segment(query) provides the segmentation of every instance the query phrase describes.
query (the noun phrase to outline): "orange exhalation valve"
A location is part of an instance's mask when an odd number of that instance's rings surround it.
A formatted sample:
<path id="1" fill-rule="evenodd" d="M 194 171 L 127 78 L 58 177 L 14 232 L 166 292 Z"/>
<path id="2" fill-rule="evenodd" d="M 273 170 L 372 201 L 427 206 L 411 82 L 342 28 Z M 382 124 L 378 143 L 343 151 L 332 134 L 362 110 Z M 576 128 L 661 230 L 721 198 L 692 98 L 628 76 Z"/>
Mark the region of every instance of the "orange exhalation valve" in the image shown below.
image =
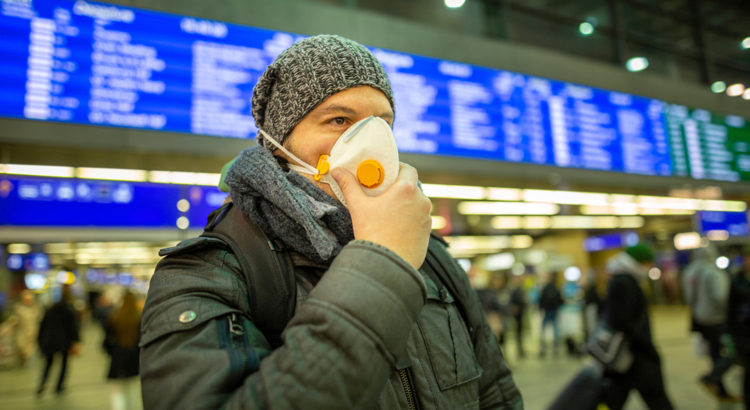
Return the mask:
<path id="1" fill-rule="evenodd" d="M 315 175 L 314 178 L 317 181 L 321 180 L 322 175 L 326 174 L 330 169 L 330 165 L 327 160 L 327 155 L 322 154 L 319 158 L 319 160 L 316 168 L 319 172 L 319 174 Z"/>
<path id="2" fill-rule="evenodd" d="M 374 160 L 366 160 L 359 165 L 357 169 L 357 178 L 362 185 L 367 188 L 377 188 L 384 180 L 384 170 L 380 163 Z"/>

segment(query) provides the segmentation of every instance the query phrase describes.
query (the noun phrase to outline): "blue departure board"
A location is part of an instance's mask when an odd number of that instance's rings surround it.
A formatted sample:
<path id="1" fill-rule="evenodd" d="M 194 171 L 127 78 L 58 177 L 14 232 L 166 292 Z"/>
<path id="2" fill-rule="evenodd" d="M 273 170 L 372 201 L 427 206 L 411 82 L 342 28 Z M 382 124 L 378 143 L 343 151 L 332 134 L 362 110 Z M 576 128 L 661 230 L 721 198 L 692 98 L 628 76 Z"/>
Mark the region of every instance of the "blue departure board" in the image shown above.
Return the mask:
<path id="1" fill-rule="evenodd" d="M 7 117 L 181 132 L 227 137 L 252 138 L 257 132 L 250 110 L 251 90 L 265 69 L 282 51 L 304 36 L 81 0 L 2 0 L 0 19 L 0 115 Z M 396 109 L 395 134 L 400 151 L 654 175 L 672 175 L 672 169 L 665 122 L 665 103 L 656 100 L 537 77 L 381 49 L 370 48 L 385 68 L 393 85 Z"/>
<path id="2" fill-rule="evenodd" d="M 217 187 L 179 185 L 61 178 L 15 177 L 0 178 L 0 225 L 60 227 L 163 228 L 177 228 L 179 217 L 187 218 L 189 226 L 200 230 L 206 223 L 209 213 L 222 205 L 227 194 L 219 191 Z M 179 209 L 178 202 L 188 201 L 188 207 Z"/>

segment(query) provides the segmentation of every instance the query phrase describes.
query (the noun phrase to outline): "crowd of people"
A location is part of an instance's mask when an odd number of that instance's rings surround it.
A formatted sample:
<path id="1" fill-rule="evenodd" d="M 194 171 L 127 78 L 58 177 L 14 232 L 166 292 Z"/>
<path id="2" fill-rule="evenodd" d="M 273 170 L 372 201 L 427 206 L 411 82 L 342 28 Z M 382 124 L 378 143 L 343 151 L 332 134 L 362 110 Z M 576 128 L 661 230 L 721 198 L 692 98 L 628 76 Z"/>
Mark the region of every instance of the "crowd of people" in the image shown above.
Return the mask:
<path id="1" fill-rule="evenodd" d="M 81 324 L 85 313 L 75 307 L 76 298 L 69 285 L 62 285 L 59 289 L 59 299 L 46 309 L 36 302 L 34 292 L 23 289 L 2 326 L 3 332 L 11 337 L 14 356 L 21 367 L 30 366 L 36 355 L 44 359 L 44 365 L 36 392 L 37 397 L 42 397 L 47 390 L 47 381 L 54 378 L 51 373 L 54 363 L 59 362 L 59 371 L 54 387 L 54 392 L 59 395 L 65 391 L 70 357 L 78 355 L 81 351 Z M 107 295 L 97 297 L 96 306 L 91 315 L 100 327 L 101 340 L 91 340 L 86 343 L 95 346 L 100 346 L 109 356 L 109 369 L 106 376 L 111 387 L 111 404 L 113 410 L 140 409 L 140 396 L 138 379 L 139 369 L 139 350 L 138 345 L 141 320 L 141 309 L 134 294 L 127 291 L 121 295 L 119 305 L 115 308 L 109 303 Z"/>

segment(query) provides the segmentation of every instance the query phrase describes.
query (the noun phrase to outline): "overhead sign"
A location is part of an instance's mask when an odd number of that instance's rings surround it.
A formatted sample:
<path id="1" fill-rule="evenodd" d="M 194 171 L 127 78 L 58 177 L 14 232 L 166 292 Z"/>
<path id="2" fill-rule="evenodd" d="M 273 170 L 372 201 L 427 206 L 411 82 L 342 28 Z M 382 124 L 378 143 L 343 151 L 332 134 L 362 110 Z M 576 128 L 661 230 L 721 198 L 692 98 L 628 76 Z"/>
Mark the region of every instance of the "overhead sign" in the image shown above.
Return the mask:
<path id="1" fill-rule="evenodd" d="M 0 15 L 0 62 L 0 115 L 7 117 L 180 132 L 239 138 L 253 138 L 257 131 L 249 108 L 252 89 L 265 68 L 285 49 L 304 36 L 88 1 L 42 0 L 3 0 Z M 397 115 L 394 131 L 400 151 L 665 176 L 673 174 L 663 102 L 631 95 L 505 71 L 391 51 L 371 48 L 386 70 L 393 85 Z"/>
<path id="2" fill-rule="evenodd" d="M 188 226 L 203 227 L 210 212 L 222 204 L 227 194 L 221 192 L 215 187 L 91 180 L 79 179 L 22 177 L 0 178 L 0 225 L 52 227 L 113 227 L 176 228 L 180 217 L 188 217 Z M 178 204 L 181 200 L 190 201 L 189 209 L 184 212 L 179 209 Z"/>
<path id="3" fill-rule="evenodd" d="M 715 235 L 721 232 L 727 237 L 744 237 L 750 235 L 750 229 L 748 223 L 748 217 L 746 212 L 727 212 L 699 211 L 697 214 L 701 233 L 709 235 Z"/>

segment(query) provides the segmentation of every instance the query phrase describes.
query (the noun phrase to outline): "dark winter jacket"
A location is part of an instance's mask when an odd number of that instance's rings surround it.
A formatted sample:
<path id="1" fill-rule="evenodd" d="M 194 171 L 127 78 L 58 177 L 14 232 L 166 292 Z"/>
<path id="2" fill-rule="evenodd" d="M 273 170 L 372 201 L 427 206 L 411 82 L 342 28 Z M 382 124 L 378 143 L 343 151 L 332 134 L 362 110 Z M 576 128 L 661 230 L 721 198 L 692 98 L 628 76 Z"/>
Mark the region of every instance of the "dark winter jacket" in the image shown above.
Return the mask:
<path id="1" fill-rule="evenodd" d="M 631 257 L 623 252 L 614 259 L 620 263 L 615 265 L 610 262 L 608 268 L 613 276 L 609 284 L 605 306 L 605 320 L 614 330 L 623 332 L 630 344 L 631 350 L 636 359 L 640 358 L 652 361 L 659 361 L 659 356 L 653 344 L 649 317 L 647 300 L 636 278 L 641 274 L 637 269 L 641 269 Z"/>
<path id="2" fill-rule="evenodd" d="M 297 281 L 297 303 L 295 314 L 282 335 L 283 344 L 273 351 L 263 334 L 247 318 L 264 312 L 249 312 L 249 294 L 238 260 L 227 248 L 200 239 L 172 248 L 156 268 L 145 306 L 141 340 L 141 377 L 145 409 L 410 409 L 523 409 L 522 400 L 487 322 L 475 291 L 470 291 L 466 302 L 471 318 L 466 324 L 450 293 L 441 292 L 422 270 L 417 271 L 389 249 L 359 239 L 347 244 L 330 266 L 320 265 L 296 254 L 292 255 Z M 452 270 L 468 288 L 468 278 L 455 261 Z M 446 252 L 444 245 L 431 238 L 431 252 Z"/>
<path id="3" fill-rule="evenodd" d="M 542 290 L 540 295 L 539 308 L 545 311 L 554 311 L 558 309 L 564 303 L 560 292 L 554 283 L 550 282 L 544 286 Z"/>
<path id="4" fill-rule="evenodd" d="M 47 310 L 41 323 L 38 335 L 39 346 L 42 353 L 46 355 L 68 352 L 71 347 L 74 343 L 79 341 L 79 327 L 77 317 L 75 311 L 72 306 L 64 301 L 59 301 Z"/>

